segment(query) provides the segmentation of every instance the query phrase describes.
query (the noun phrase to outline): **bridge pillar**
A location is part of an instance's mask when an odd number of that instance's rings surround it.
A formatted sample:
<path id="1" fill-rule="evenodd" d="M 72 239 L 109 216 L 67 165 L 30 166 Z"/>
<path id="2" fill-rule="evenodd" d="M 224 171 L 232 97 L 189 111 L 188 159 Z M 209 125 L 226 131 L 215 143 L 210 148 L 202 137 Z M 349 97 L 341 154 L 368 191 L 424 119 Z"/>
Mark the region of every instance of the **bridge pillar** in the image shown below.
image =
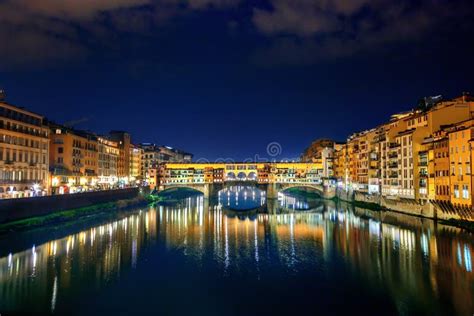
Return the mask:
<path id="1" fill-rule="evenodd" d="M 278 200 L 274 198 L 269 199 L 267 198 L 266 202 L 267 210 L 268 214 L 277 214 L 278 206 Z"/>
<path id="2" fill-rule="evenodd" d="M 331 199 L 335 197 L 336 195 L 336 188 L 331 186 L 324 186 L 323 193 L 325 199 Z"/>
<path id="3" fill-rule="evenodd" d="M 266 196 L 267 200 L 274 199 L 278 199 L 278 188 L 276 183 L 270 183 L 267 185 Z"/>

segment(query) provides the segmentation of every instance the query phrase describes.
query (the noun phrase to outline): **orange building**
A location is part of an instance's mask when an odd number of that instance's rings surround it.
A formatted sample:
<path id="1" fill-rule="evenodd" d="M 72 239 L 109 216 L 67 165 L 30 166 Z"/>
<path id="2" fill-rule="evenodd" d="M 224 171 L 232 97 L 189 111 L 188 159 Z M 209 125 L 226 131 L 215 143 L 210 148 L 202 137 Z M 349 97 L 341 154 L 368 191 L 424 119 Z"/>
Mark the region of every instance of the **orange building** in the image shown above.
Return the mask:
<path id="1" fill-rule="evenodd" d="M 117 161 L 117 176 L 121 184 L 128 184 L 130 179 L 129 180 L 130 174 L 130 157 L 131 141 L 130 134 L 126 132 L 122 131 L 111 131 L 108 138 L 112 141 L 116 142 L 119 150 L 119 153 Z"/>
<path id="2" fill-rule="evenodd" d="M 450 201 L 450 176 L 449 172 L 450 168 L 449 147 L 449 140 L 444 131 L 440 131 L 435 134 L 435 138 L 433 144 L 434 159 L 435 193 L 435 200 L 440 201 Z"/>
<path id="3" fill-rule="evenodd" d="M 469 120 L 455 125 L 453 128 L 448 131 L 449 145 L 450 175 L 450 182 L 451 202 L 455 205 L 468 206 L 472 206 L 472 178 L 471 174 L 472 162 L 472 158 L 471 141 L 474 135 L 473 130 L 473 120 Z"/>
<path id="4" fill-rule="evenodd" d="M 118 167 L 118 163 L 120 152 L 118 143 L 110 140 L 104 137 L 98 137 L 98 182 L 99 186 L 103 189 L 107 189 L 114 188 L 119 186 Z"/>
<path id="5" fill-rule="evenodd" d="M 93 134 L 82 131 L 75 130 L 67 127 L 55 124 L 50 124 L 51 133 L 50 134 L 50 146 L 49 159 L 51 175 L 51 188 L 52 194 L 60 194 L 81 192 L 94 190 L 97 183 L 98 171 L 98 144 L 97 137 Z"/>

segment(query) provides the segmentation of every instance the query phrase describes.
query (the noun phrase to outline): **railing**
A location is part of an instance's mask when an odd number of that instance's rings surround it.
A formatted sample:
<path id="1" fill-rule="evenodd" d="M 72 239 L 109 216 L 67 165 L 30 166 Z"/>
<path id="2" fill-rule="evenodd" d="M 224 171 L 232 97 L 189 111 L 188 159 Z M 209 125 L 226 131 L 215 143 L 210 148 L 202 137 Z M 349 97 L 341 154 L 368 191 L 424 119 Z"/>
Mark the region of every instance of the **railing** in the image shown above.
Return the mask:
<path id="1" fill-rule="evenodd" d="M 28 183 L 32 184 L 36 181 L 34 180 L 0 180 L 0 184 L 28 184 Z"/>

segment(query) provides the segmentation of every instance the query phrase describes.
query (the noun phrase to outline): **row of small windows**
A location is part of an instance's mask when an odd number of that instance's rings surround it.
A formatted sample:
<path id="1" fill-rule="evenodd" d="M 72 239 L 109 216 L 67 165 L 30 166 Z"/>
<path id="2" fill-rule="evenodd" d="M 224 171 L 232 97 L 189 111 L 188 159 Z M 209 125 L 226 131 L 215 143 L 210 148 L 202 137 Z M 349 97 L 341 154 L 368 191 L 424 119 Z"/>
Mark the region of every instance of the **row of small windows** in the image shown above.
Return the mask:
<path id="1" fill-rule="evenodd" d="M 448 185 L 436 185 L 436 194 L 439 195 L 448 195 L 450 194 L 450 190 Z"/>
<path id="2" fill-rule="evenodd" d="M 42 155 L 41 158 L 41 162 L 40 159 L 40 155 L 37 153 L 25 151 L 21 151 L 12 149 L 11 150 L 2 148 L 0 146 L 0 161 L 15 162 L 35 163 L 39 163 L 46 164 L 46 155 Z"/>
<path id="3" fill-rule="evenodd" d="M 459 151 L 458 146 L 454 146 L 456 147 L 450 147 L 450 154 L 458 153 Z M 471 146 L 470 143 L 467 147 L 467 149 L 465 145 L 464 144 L 461 148 L 462 152 L 465 152 L 466 150 L 466 149 L 470 151 L 471 150 Z"/>
<path id="4" fill-rule="evenodd" d="M 29 124 L 33 125 L 40 126 L 42 125 L 42 121 L 41 119 L 24 113 L 7 108 L 0 106 L 0 116 L 14 120 L 23 122 Z"/>
<path id="5" fill-rule="evenodd" d="M 46 178 L 46 173 L 45 171 L 35 170 L 0 170 L 0 181 L 4 182 L 13 181 L 38 181 L 45 180 Z"/>
<path id="6" fill-rule="evenodd" d="M 456 132 L 457 133 L 452 133 L 449 135 L 449 139 L 451 140 L 455 140 L 458 139 L 459 134 L 461 136 L 460 138 L 464 139 L 465 137 L 465 130 L 464 130 L 462 131 L 460 132 L 462 133 Z"/>
<path id="7" fill-rule="evenodd" d="M 48 132 L 45 130 L 43 130 L 26 126 L 19 124 L 12 123 L 8 121 L 4 122 L 3 120 L 0 120 L 0 129 L 4 129 L 20 133 L 27 134 L 34 136 L 43 137 L 48 137 Z"/>
<path id="8" fill-rule="evenodd" d="M 457 168 L 458 172 L 456 175 L 456 167 L 452 166 L 451 169 L 451 175 L 455 175 L 462 176 L 463 174 L 463 168 L 464 167 L 460 166 Z M 470 165 L 466 165 L 465 168 L 465 173 L 466 175 L 470 175 L 471 171 Z"/>
<path id="9" fill-rule="evenodd" d="M 469 194 L 469 189 L 468 185 L 462 185 L 462 198 L 465 199 L 469 199 L 470 193 Z M 459 185 L 454 185 L 454 190 L 453 194 L 454 198 L 460 198 L 460 194 Z"/>
<path id="10" fill-rule="evenodd" d="M 425 116 L 421 116 L 416 119 L 412 119 L 408 121 L 408 127 L 413 126 L 411 125 L 415 125 L 416 121 L 418 123 L 426 122 L 428 119 L 428 115 L 423 115 Z"/>
<path id="11" fill-rule="evenodd" d="M 36 140 L 28 139 L 21 137 L 0 134 L 0 142 L 8 144 L 22 146 L 36 148 L 40 148 L 46 150 L 48 146 L 46 142 L 41 142 Z"/>

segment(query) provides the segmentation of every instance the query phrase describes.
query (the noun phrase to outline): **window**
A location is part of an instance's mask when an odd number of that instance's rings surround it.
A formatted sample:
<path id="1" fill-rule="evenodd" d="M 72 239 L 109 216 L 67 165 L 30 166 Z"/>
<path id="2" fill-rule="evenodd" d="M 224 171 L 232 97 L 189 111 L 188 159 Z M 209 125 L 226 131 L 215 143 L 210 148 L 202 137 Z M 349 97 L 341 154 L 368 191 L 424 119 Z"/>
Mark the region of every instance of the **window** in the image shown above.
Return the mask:
<path id="1" fill-rule="evenodd" d="M 469 199 L 469 194 L 468 185 L 463 185 L 463 190 L 462 195 L 463 199 Z"/>
<path id="2" fill-rule="evenodd" d="M 459 185 L 454 185 L 454 196 L 455 198 L 459 198 Z"/>
<path id="3" fill-rule="evenodd" d="M 62 147 L 58 147 L 57 149 L 58 153 L 62 154 L 64 152 L 64 148 Z"/>

